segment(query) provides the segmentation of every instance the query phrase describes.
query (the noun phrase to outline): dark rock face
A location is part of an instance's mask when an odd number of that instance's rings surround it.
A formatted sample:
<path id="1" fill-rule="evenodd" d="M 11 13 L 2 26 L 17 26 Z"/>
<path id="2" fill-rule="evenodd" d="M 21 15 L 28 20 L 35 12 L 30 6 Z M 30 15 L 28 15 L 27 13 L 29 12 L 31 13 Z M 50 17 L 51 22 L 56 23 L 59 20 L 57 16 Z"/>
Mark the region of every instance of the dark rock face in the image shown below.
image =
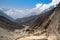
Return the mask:
<path id="1" fill-rule="evenodd" d="M 59 34 L 60 34 L 60 25 L 57 29 Z"/>

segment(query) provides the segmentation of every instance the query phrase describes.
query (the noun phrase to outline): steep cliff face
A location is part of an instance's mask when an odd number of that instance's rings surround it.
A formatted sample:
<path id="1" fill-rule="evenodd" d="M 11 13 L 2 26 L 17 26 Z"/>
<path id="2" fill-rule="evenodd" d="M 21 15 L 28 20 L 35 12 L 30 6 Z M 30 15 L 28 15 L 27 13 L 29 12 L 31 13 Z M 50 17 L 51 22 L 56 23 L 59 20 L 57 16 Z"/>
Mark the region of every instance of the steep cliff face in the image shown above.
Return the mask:
<path id="1" fill-rule="evenodd" d="M 34 22 L 34 24 L 32 24 L 32 26 L 29 27 L 29 29 L 46 29 L 49 28 L 49 24 L 50 26 L 54 24 L 54 26 L 58 27 L 56 25 L 59 24 L 59 17 L 60 17 L 60 4 L 57 7 L 49 11 L 50 12 L 44 13 L 44 15 L 42 16 L 42 18 L 40 17 L 37 18 L 37 20 Z M 55 23 L 57 21 L 57 23 Z M 53 23 L 53 24 L 50 23 Z M 55 25 L 56 24 L 56 25 Z"/>
<path id="2" fill-rule="evenodd" d="M 57 36 L 57 38 L 56 36 L 57 40 L 60 40 L 59 38 L 60 36 L 60 2 L 59 5 L 58 5 L 53 13 L 50 18 L 51 19 L 51 23 L 49 25 L 47 29 L 48 32 L 52 34 L 53 37 L 53 35 Z"/>

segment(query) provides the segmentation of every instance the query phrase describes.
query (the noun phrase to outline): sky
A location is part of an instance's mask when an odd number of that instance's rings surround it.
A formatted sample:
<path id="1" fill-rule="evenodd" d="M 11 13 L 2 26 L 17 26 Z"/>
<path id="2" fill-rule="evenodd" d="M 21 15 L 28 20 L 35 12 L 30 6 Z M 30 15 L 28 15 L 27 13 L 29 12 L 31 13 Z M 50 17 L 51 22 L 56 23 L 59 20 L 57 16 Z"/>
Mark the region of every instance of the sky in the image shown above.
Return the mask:
<path id="1" fill-rule="evenodd" d="M 39 3 L 43 4 L 47 4 L 51 2 L 53 0 L 0 0 L 0 7 L 7 8 L 17 8 L 20 9 L 18 8 L 23 9 L 29 8 L 28 9 L 35 7 L 35 4 Z"/>
<path id="2" fill-rule="evenodd" d="M 60 0 L 0 0 L 0 10 L 4 11 L 5 13 L 15 19 L 20 18 L 27 17 L 25 16 L 37 15 L 44 11 L 45 10 L 50 10 L 51 7 L 56 7 L 56 6 L 60 1 Z"/>

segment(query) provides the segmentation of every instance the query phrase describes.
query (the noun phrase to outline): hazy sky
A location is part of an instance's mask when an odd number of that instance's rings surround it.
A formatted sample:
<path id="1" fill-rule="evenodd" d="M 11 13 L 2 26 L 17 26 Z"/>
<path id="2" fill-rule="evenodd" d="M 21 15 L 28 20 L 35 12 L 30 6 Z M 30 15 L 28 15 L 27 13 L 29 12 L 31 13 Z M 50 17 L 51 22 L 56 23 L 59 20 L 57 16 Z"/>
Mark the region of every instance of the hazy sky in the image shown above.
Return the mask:
<path id="1" fill-rule="evenodd" d="M 48 10 L 52 7 L 56 7 L 56 6 L 60 1 L 60 0 L 0 0 L 0 10 L 4 11 L 5 13 L 15 19 L 18 18 L 20 18 L 33 15 L 37 15 L 44 11 L 44 10 Z M 7 9 L 8 9 L 8 10 L 7 11 Z"/>

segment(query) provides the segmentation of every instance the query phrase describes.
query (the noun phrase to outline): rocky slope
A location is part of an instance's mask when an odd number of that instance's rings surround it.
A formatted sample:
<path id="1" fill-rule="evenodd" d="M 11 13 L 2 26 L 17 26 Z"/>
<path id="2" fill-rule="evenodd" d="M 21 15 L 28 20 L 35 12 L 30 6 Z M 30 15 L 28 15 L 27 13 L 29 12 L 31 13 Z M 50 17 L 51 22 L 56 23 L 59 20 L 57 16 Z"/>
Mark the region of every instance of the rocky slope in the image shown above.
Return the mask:
<path id="1" fill-rule="evenodd" d="M 37 20 L 37 22 L 35 21 L 35 23 L 33 25 L 37 23 L 39 25 L 37 25 L 38 27 L 35 26 L 30 26 L 29 29 L 26 30 L 28 32 L 28 35 L 25 36 L 21 38 L 18 38 L 17 40 L 60 40 L 60 4 L 54 10 L 52 13 L 47 19 L 45 18 L 44 21 L 41 23 L 41 25 L 40 25 L 40 21 L 39 20 Z M 40 19 L 38 18 L 38 19 Z M 35 28 L 36 27 L 36 28 Z"/>
<path id="2" fill-rule="evenodd" d="M 52 9 L 54 9 L 54 7 L 50 7 L 49 10 L 47 9 L 40 13 L 39 15 L 33 15 L 28 17 L 24 17 L 24 18 L 19 18 L 14 21 L 18 22 L 19 24 L 26 25 L 26 26 L 31 26 L 33 24 L 35 25 L 35 24 L 38 25 L 36 24 L 37 23 L 37 20 L 39 20 L 41 22 L 41 20 L 43 20 L 44 19 L 44 17 L 51 15 L 51 12 L 53 12 L 53 10 Z M 36 23 L 34 24 L 34 22 L 36 21 Z M 36 19 L 38 19 L 36 20 Z"/>
<path id="3" fill-rule="evenodd" d="M 19 26 L 19 28 L 17 23 L 17 25 L 12 22 L 8 20 L 4 17 L 1 16 L 0 23 L 0 40 L 60 40 L 60 18 L 59 20 L 60 16 L 60 4 L 58 5 L 57 6 L 57 7 L 45 13 L 41 16 L 38 17 L 36 21 L 35 19 L 35 22 L 30 26 L 28 26 L 30 27 L 26 29 L 26 28 L 23 28 L 23 27 L 24 26 Z M 13 28 L 14 30 L 15 31 L 11 31 Z M 21 27 L 24 29 L 21 29 L 20 29 L 20 27 Z M 8 29 L 10 28 L 10 30 Z M 2 19 L 4 20 L 1 20 Z M 6 20 L 7 20 L 7 21 L 6 22 Z M 7 25 L 8 25 L 8 26 L 7 27 Z"/>
<path id="4" fill-rule="evenodd" d="M 23 27 L 23 26 L 17 23 L 12 21 L 11 19 L 10 21 L 10 17 L 5 14 L 4 12 L 0 11 L 0 40 L 14 40 L 15 39 L 14 35 L 15 36 L 14 34 L 16 34 L 15 30 L 20 29 L 20 31 Z"/>
<path id="5" fill-rule="evenodd" d="M 33 22 L 37 19 L 38 15 L 33 15 L 35 16 L 31 16 L 22 18 L 15 19 L 17 20 L 14 20 L 20 24 L 30 26 L 32 23 L 33 25 Z"/>

